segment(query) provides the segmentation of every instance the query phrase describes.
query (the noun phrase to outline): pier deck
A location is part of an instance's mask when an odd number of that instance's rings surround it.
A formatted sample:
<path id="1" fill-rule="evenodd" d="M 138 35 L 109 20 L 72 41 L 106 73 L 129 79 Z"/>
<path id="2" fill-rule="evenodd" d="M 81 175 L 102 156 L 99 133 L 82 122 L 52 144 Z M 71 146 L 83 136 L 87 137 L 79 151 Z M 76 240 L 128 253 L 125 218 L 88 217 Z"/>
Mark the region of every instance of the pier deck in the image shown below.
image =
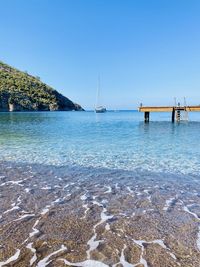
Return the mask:
<path id="1" fill-rule="evenodd" d="M 172 122 L 176 121 L 175 120 L 175 115 L 177 115 L 177 120 L 180 119 L 180 113 L 181 111 L 190 112 L 200 112 L 200 105 L 198 106 L 141 106 L 138 108 L 139 112 L 144 112 L 144 120 L 145 122 L 149 122 L 150 112 L 171 112 L 172 114 Z"/>

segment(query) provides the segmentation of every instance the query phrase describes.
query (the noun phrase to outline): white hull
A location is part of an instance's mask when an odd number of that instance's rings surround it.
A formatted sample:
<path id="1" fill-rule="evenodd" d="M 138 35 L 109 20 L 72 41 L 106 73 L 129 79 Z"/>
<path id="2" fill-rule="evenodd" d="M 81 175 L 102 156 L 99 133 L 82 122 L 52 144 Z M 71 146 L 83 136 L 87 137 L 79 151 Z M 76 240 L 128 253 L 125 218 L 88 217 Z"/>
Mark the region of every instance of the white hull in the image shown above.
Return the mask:
<path id="1" fill-rule="evenodd" d="M 106 108 L 104 107 L 97 107 L 96 109 L 95 107 L 95 112 L 98 113 L 105 113 L 106 112 Z"/>

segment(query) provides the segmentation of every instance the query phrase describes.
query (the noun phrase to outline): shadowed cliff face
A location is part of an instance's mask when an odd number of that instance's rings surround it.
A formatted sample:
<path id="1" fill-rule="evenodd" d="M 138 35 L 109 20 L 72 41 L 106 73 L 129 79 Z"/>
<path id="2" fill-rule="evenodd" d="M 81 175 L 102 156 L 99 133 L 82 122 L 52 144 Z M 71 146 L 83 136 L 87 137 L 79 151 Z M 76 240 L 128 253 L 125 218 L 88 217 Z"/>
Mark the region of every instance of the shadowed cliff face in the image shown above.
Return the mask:
<path id="1" fill-rule="evenodd" d="M 40 81 L 40 78 L 32 76 L 24 72 L 19 71 L 7 65 L 0 61 L 0 111 L 69 111 L 73 110 L 78 111 L 83 111 L 83 108 L 79 105 L 72 102 L 72 101 L 44 83 Z"/>

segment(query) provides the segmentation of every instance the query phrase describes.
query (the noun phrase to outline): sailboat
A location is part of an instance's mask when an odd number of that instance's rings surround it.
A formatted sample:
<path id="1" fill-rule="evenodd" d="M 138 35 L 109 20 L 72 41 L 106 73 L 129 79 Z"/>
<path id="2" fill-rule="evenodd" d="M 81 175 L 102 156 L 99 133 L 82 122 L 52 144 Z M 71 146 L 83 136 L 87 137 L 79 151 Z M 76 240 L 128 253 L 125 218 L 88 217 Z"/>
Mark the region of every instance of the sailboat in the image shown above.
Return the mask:
<path id="1" fill-rule="evenodd" d="M 97 95 L 96 103 L 95 110 L 96 113 L 105 113 L 106 112 L 106 108 L 104 106 L 100 105 L 99 106 L 99 101 L 100 87 L 100 78 L 98 78 L 98 82 Z"/>

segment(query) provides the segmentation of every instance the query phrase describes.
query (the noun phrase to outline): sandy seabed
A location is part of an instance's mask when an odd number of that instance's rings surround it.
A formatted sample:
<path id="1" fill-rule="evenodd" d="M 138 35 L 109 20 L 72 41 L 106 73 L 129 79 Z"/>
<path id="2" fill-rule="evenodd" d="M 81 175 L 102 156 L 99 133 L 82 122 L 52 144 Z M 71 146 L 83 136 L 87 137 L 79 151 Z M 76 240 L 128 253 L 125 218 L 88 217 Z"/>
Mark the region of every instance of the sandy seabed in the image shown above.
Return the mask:
<path id="1" fill-rule="evenodd" d="M 144 172 L 138 170 L 133 172 L 118 170 L 99 169 L 78 167 L 61 167 L 12 163 L 8 162 L 0 162 L 0 267 L 4 266 L 25 267 L 32 266 L 43 267 L 47 266 L 52 267 L 77 266 L 90 267 L 104 267 L 108 266 L 117 267 L 129 267 L 133 266 L 142 267 L 200 267 L 200 177 L 189 175 L 167 174 Z"/>

